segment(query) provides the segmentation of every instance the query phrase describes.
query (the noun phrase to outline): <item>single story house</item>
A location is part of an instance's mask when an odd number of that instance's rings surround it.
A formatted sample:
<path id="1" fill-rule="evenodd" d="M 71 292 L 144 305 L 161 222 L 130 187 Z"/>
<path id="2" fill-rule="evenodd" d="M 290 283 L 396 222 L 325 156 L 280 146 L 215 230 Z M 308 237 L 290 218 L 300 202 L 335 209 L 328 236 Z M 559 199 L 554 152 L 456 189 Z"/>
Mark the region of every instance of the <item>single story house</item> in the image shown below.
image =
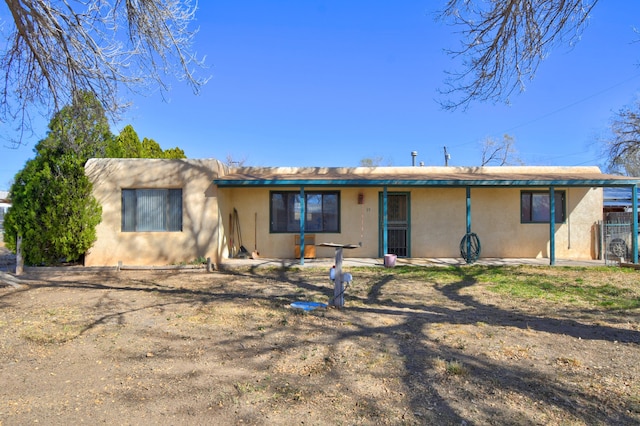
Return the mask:
<path id="1" fill-rule="evenodd" d="M 86 172 L 93 184 L 94 195 L 103 206 L 103 218 L 97 229 L 97 240 L 85 258 L 85 265 L 161 265 L 182 263 L 207 256 L 217 265 L 246 252 L 258 251 L 261 257 L 289 259 L 299 257 L 332 257 L 335 250 L 320 243 L 342 243 L 359 245 L 346 253 L 350 257 L 381 257 L 389 253 L 408 258 L 445 258 L 469 256 L 474 249 L 480 257 L 520 258 L 548 258 L 553 265 L 556 258 L 582 260 L 597 258 L 595 224 L 603 218 L 603 187 L 628 187 L 636 196 L 639 179 L 604 174 L 596 167 L 359 167 L 352 168 L 228 167 L 216 159 L 90 159 L 86 165 Z M 637 263 L 639 251 L 635 242 L 630 260 Z M 637 236 L 637 220 L 633 227 Z"/>

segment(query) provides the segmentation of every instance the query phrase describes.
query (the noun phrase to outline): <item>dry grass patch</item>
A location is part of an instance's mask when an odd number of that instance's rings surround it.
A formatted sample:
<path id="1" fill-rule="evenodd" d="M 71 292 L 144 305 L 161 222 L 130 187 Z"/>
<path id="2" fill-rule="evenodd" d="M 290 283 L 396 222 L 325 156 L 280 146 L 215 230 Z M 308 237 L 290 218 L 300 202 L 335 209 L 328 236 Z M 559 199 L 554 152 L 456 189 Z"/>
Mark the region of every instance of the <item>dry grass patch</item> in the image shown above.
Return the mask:
<path id="1" fill-rule="evenodd" d="M 530 352 L 531 354 L 531 347 L 525 347 L 518 345 L 513 346 L 503 346 L 500 351 L 501 355 L 506 358 L 510 359 L 519 360 L 527 359 L 531 357 Z"/>
<path id="2" fill-rule="evenodd" d="M 438 358 L 434 360 L 433 365 L 434 370 L 441 376 L 451 377 L 452 376 L 456 377 L 465 376 L 469 375 L 469 369 L 461 362 L 457 360 L 446 360 Z"/>
<path id="3" fill-rule="evenodd" d="M 558 365 L 565 366 L 573 368 L 577 368 L 582 367 L 582 362 L 578 359 L 571 357 L 559 357 L 555 360 Z"/>
<path id="4" fill-rule="evenodd" d="M 24 321 L 21 331 L 22 337 L 30 341 L 41 344 L 57 344 L 67 342 L 76 338 L 92 324 L 81 311 L 71 307 L 56 307 L 52 308 L 42 309 L 31 314 Z"/>

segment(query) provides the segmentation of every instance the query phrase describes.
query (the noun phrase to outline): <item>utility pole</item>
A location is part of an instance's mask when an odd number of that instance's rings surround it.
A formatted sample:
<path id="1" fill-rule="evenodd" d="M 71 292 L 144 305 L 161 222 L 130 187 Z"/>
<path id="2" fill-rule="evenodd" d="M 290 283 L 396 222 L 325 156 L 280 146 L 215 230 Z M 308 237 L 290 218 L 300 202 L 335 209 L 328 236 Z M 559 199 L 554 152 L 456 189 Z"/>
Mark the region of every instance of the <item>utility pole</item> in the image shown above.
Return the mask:
<path id="1" fill-rule="evenodd" d="M 448 166 L 448 163 L 450 159 L 450 154 L 448 154 L 446 145 L 445 147 L 444 145 L 444 154 L 445 166 Z"/>

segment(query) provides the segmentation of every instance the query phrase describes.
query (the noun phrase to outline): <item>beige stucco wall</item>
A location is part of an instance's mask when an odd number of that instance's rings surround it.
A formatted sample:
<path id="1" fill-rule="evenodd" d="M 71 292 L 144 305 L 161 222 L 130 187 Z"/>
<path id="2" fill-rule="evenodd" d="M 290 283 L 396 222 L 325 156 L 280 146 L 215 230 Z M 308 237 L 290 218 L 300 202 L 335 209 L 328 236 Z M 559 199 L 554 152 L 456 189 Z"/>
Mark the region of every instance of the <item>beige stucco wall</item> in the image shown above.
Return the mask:
<path id="1" fill-rule="evenodd" d="M 472 188 L 471 193 L 471 231 L 478 235 L 481 245 L 481 257 L 528 258 L 549 257 L 550 228 L 548 224 L 534 224 L 520 223 L 520 192 L 526 188 L 503 188 Z M 460 257 L 459 244 L 466 231 L 466 192 L 464 188 L 433 188 L 412 191 L 412 257 Z M 602 216 L 602 188 L 554 188 L 566 192 L 567 212 L 568 219 L 563 223 L 556 223 L 555 240 L 556 257 L 568 259 L 591 259 L 595 257 L 594 225 Z"/>
<path id="2" fill-rule="evenodd" d="M 294 258 L 294 234 L 270 233 L 270 187 L 235 187 L 217 188 L 212 182 L 215 178 L 224 176 L 228 170 L 217 160 L 170 160 L 92 159 L 87 163 L 86 172 L 94 184 L 94 194 L 103 207 L 103 221 L 97 228 L 98 239 L 86 257 L 86 265 L 115 265 L 120 261 L 128 265 L 161 265 L 188 262 L 200 257 L 210 257 L 216 264 L 229 257 L 230 240 L 234 237 L 236 250 L 240 244 L 236 233 L 232 237 L 230 223 L 234 209 L 238 211 L 243 245 L 250 253 L 256 249 L 263 258 Z M 549 257 L 549 224 L 520 224 L 520 193 L 524 188 L 512 187 L 488 188 L 471 189 L 471 213 L 472 229 L 480 238 L 483 257 Z M 460 257 L 459 244 L 466 231 L 466 188 L 444 187 L 407 188 L 390 188 L 389 192 L 405 192 L 410 194 L 410 257 Z M 378 257 L 380 228 L 379 199 L 382 187 L 321 187 L 323 191 L 335 190 L 340 192 L 341 232 L 316 234 L 316 245 L 326 242 L 353 244 L 363 243 L 360 247 L 344 253 L 349 257 Z M 183 232 L 121 232 L 121 192 L 122 188 L 183 188 Z M 590 259 L 595 257 L 593 227 L 602 215 L 602 189 L 557 187 L 566 192 L 568 220 L 556 226 L 556 257 L 570 259 Z M 335 249 L 316 246 L 317 257 L 333 257 Z M 299 187 L 276 187 L 280 190 L 300 191 Z M 358 194 L 363 194 L 363 204 L 358 204 Z M 318 190 L 309 186 L 306 191 Z"/>
<path id="3" fill-rule="evenodd" d="M 294 242 L 295 234 L 289 233 L 270 233 L 270 214 L 269 209 L 271 189 L 267 188 L 219 188 L 222 208 L 225 230 L 229 231 L 229 217 L 235 207 L 238 213 L 242 234 L 242 243 L 248 251 L 254 251 L 256 247 L 261 257 L 272 258 L 294 258 Z M 354 244 L 363 243 L 363 248 L 349 250 L 349 257 L 377 257 L 377 191 L 373 189 L 342 188 L 322 187 L 322 191 L 339 190 L 341 195 L 341 233 L 316 233 L 316 245 L 326 242 L 330 242 Z M 334 253 L 334 248 L 316 247 L 317 257 L 332 257 Z M 299 187 L 278 187 L 277 191 L 300 191 Z M 359 191 L 364 192 L 364 204 L 358 206 L 357 199 Z M 313 191 L 317 190 L 308 187 L 307 191 Z M 236 240 L 236 249 L 238 245 Z"/>
<path id="4" fill-rule="evenodd" d="M 126 265 L 166 265 L 192 261 L 200 257 L 211 257 L 213 262 L 219 262 L 224 235 L 220 230 L 218 206 L 217 189 L 211 181 L 223 172 L 224 166 L 216 160 L 208 159 L 187 160 L 131 159 L 90 159 L 86 166 L 86 172 L 93 184 L 93 193 L 103 207 L 102 221 L 97 228 L 97 240 L 85 258 L 85 266 L 116 266 L 120 260 Z M 183 232 L 121 232 L 121 192 L 122 188 L 183 188 Z"/>
<path id="5" fill-rule="evenodd" d="M 481 257 L 529 258 L 549 257 L 550 224 L 525 224 L 520 222 L 520 193 L 524 188 L 475 188 L 471 190 L 471 213 L 472 231 L 479 236 L 482 247 Z M 392 192 L 405 192 L 410 193 L 411 257 L 460 257 L 459 244 L 466 231 L 466 188 L 393 188 Z M 219 190 L 225 229 L 228 229 L 229 214 L 236 208 L 240 217 L 243 245 L 250 251 L 257 249 L 263 258 L 294 258 L 294 234 L 270 234 L 269 229 L 269 188 L 224 188 Z M 316 244 L 327 242 L 354 244 L 362 242 L 362 247 L 348 251 L 345 255 L 349 257 L 379 257 L 379 194 L 382 188 L 338 188 L 324 187 L 320 190 L 339 190 L 341 195 L 341 233 L 316 233 Z M 568 259 L 591 259 L 595 257 L 593 226 L 602 216 L 602 188 L 555 188 L 566 193 L 568 221 L 556 224 L 556 257 Z M 331 257 L 335 251 L 331 248 L 316 247 L 317 257 Z M 300 191 L 295 187 L 278 187 L 278 190 Z M 364 204 L 358 204 L 358 193 L 364 194 Z"/>

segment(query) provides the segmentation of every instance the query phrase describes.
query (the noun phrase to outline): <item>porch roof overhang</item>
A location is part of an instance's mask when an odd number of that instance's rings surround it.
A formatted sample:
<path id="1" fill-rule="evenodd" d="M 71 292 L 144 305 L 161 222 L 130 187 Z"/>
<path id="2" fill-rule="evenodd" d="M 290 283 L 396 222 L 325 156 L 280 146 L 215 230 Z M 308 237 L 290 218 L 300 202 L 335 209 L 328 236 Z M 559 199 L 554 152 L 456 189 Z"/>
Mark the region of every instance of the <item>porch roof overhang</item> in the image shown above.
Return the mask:
<path id="1" fill-rule="evenodd" d="M 638 234 L 637 199 L 637 191 L 640 178 L 634 178 L 604 174 L 596 167 L 370 167 L 356 168 L 243 168 L 231 169 L 228 174 L 212 181 L 219 187 L 268 187 L 272 188 L 299 187 L 302 195 L 307 187 L 383 187 L 383 233 L 384 237 L 383 252 L 387 251 L 386 235 L 387 231 L 386 200 L 388 187 L 466 187 L 467 235 L 471 234 L 470 194 L 472 187 L 508 187 L 547 188 L 552 195 L 555 187 L 628 187 L 632 189 L 633 211 L 633 235 Z M 555 265 L 555 220 L 553 212 L 549 223 L 550 247 L 550 264 Z M 304 231 L 305 213 L 300 215 L 301 250 L 304 250 Z M 634 237 L 632 250 L 634 263 L 638 263 L 638 242 Z M 554 197 L 550 196 L 550 212 L 554 211 Z M 471 245 L 467 242 L 467 256 L 471 255 Z M 304 264 L 304 256 L 301 256 L 301 264 Z"/>
<path id="2" fill-rule="evenodd" d="M 229 174 L 212 181 L 219 187 L 383 187 L 505 187 L 509 186 L 526 187 L 628 187 L 640 184 L 640 178 L 633 178 L 604 174 L 596 167 L 399 167 L 317 168 L 249 168 L 232 169 Z"/>

